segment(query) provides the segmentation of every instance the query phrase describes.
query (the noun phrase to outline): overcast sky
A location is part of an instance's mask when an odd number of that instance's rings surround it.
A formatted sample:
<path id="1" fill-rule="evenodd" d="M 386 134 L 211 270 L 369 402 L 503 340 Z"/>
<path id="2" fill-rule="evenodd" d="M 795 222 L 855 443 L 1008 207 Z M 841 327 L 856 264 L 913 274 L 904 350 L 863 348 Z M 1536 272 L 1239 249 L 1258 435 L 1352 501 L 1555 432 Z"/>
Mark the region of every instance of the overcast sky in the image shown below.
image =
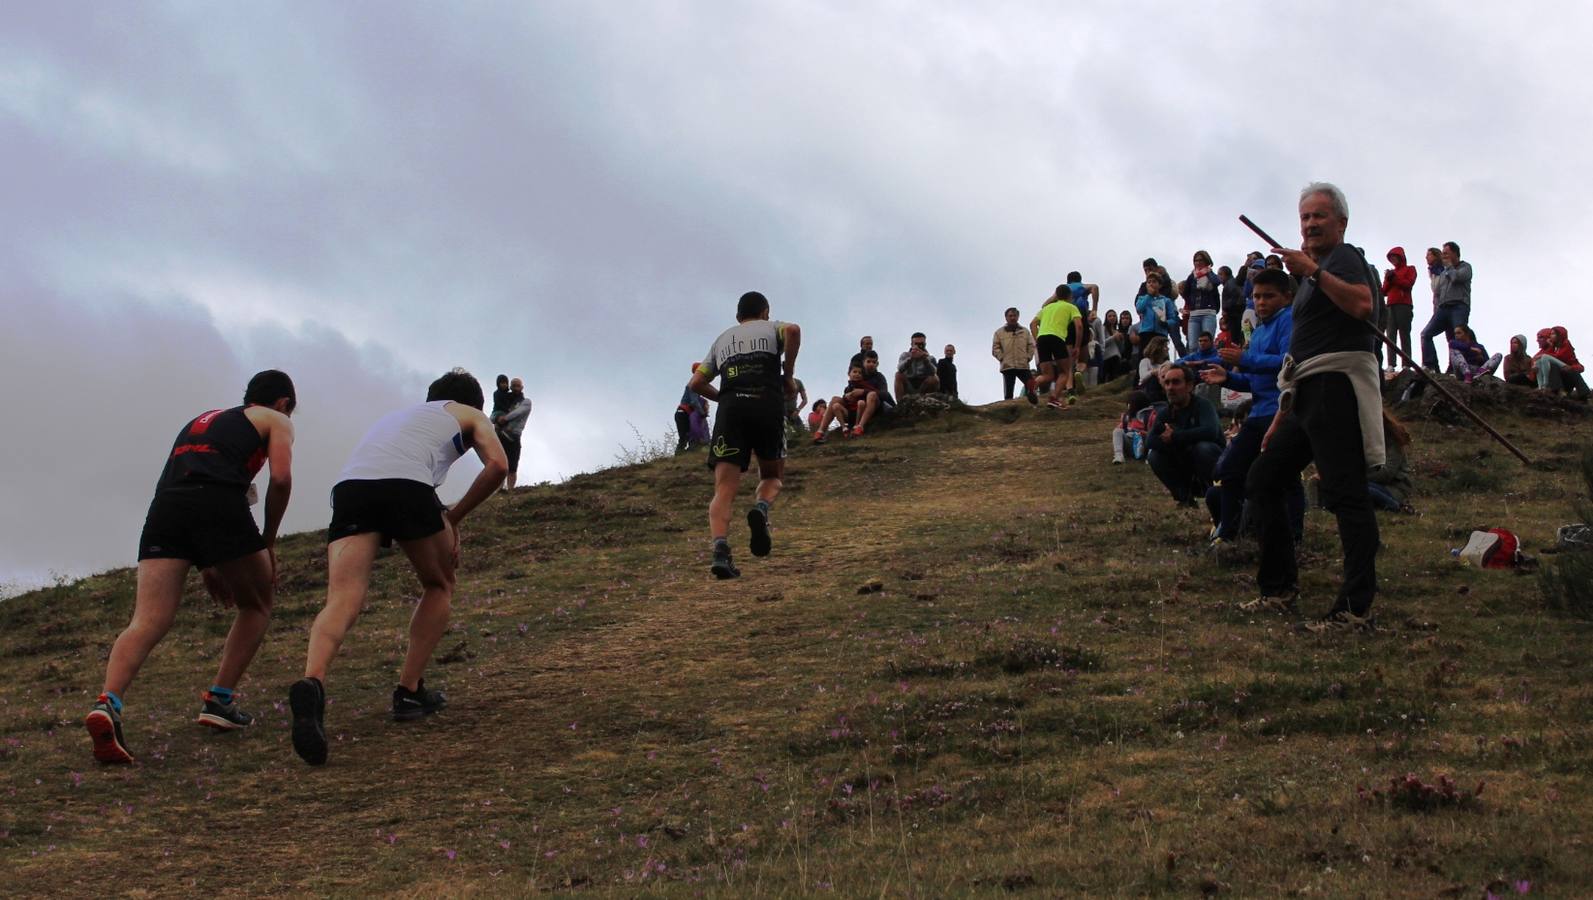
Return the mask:
<path id="1" fill-rule="evenodd" d="M 0 18 L 0 361 L 8 425 L 0 445 L 0 582 L 23 583 L 130 563 L 149 495 L 175 431 L 197 412 L 237 403 L 250 373 L 285 368 L 301 393 L 290 530 L 325 527 L 329 485 L 364 428 L 451 366 L 522 376 L 535 403 L 520 468 L 526 483 L 611 465 L 619 446 L 665 433 L 688 371 L 750 288 L 765 292 L 777 317 L 804 325 L 798 373 L 815 396 L 837 391 L 860 333 L 895 353 L 914 329 L 958 346 L 964 399 L 998 400 L 1000 379 L 986 347 L 1008 304 L 1029 315 L 1069 269 L 1081 269 L 1111 307 L 1127 307 L 1147 254 L 1182 276 L 1199 247 L 1232 265 L 1257 244 L 1234 220 L 1243 211 L 1281 238 L 1296 240 L 1295 198 L 1309 180 L 1336 180 L 1351 200 L 1350 238 L 1377 260 L 1395 243 L 1412 251 L 1456 239 L 1476 270 L 1473 322 L 1489 350 L 1505 350 L 1509 334 L 1562 323 L 1593 352 L 1593 315 L 1571 289 L 1589 238 L 1585 159 L 1593 98 L 1581 62 L 1593 17 L 1587 5 L 1172 3 L 257 3 L 48 4 L 3 0 Z M 463 464 L 444 492 L 460 493 L 472 472 Z M 1418 326 L 1431 309 L 1418 293 Z"/>

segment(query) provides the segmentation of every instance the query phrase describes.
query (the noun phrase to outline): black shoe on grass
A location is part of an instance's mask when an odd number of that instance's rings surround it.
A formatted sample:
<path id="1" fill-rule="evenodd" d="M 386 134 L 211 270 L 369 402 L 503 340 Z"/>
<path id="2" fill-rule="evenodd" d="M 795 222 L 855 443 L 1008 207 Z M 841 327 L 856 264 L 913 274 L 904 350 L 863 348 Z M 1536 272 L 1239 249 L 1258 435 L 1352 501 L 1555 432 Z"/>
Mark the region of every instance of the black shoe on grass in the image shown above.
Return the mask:
<path id="1" fill-rule="evenodd" d="M 307 763 L 313 766 L 323 765 L 327 758 L 328 748 L 323 722 L 325 703 L 324 687 L 318 679 L 306 677 L 294 683 L 289 691 L 289 704 L 293 715 L 292 732 L 292 741 L 295 752 Z"/>
<path id="2" fill-rule="evenodd" d="M 717 579 L 724 580 L 739 577 L 741 571 L 733 565 L 731 553 L 728 546 L 715 547 L 710 571 Z"/>
<path id="3" fill-rule="evenodd" d="M 119 713 L 114 708 L 106 695 L 101 694 L 84 720 L 84 724 L 92 739 L 94 757 L 103 764 L 131 764 L 135 759 L 125 746 Z"/>
<path id="4" fill-rule="evenodd" d="M 427 689 L 422 678 L 417 684 L 417 690 L 411 691 L 400 685 L 394 688 L 392 703 L 392 716 L 395 721 L 411 721 L 439 711 L 447 706 L 447 698 L 442 691 Z"/>
<path id="5" fill-rule="evenodd" d="M 747 512 L 747 522 L 751 532 L 750 551 L 755 557 L 767 557 L 771 552 L 772 544 L 767 513 L 755 506 Z"/>
<path id="6" fill-rule="evenodd" d="M 207 690 L 204 695 L 204 705 L 195 722 L 220 731 L 236 730 L 246 728 L 253 723 L 254 717 L 238 708 L 236 702 L 223 703 Z"/>

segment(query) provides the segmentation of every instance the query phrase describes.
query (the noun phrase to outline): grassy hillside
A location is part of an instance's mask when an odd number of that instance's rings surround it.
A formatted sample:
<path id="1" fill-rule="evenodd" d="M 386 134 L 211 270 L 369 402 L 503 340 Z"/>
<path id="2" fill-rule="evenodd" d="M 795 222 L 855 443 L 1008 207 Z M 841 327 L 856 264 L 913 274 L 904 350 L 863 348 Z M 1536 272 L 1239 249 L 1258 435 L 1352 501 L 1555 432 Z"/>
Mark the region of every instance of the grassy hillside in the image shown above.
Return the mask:
<path id="1" fill-rule="evenodd" d="M 1528 470 L 1473 430 L 1414 416 L 1419 516 L 1384 516 L 1379 633 L 1326 639 L 1294 633 L 1291 619 L 1240 614 L 1233 605 L 1254 593 L 1251 567 L 1224 568 L 1202 555 L 1204 516 L 1172 506 L 1143 465 L 1110 466 L 1107 439 L 1121 397 L 1102 390 L 1062 415 L 1011 403 L 820 448 L 796 447 L 776 514 L 776 556 L 760 562 L 739 548 L 740 581 L 711 581 L 704 521 L 710 481 L 699 457 L 669 459 L 498 496 L 468 523 L 459 600 L 429 681 L 450 691 L 451 708 L 427 721 L 398 725 L 385 716 L 415 589 L 401 555 L 379 560 L 369 605 L 329 680 L 331 761 L 308 769 L 290 750 L 284 692 L 301 670 L 308 624 L 325 599 L 325 549 L 319 533 L 287 538 L 273 633 L 240 689 L 261 722 L 246 735 L 215 735 L 191 723 L 229 620 L 191 583 L 186 607 L 126 698 L 132 768 L 98 767 L 79 722 L 99 688 L 105 653 L 131 612 L 132 572 L 121 570 L 0 603 L 0 859 L 9 893 L 520 893 L 549 890 L 676 894 L 1201 894 L 1453 895 L 1593 893 L 1593 627 L 1541 609 L 1533 577 L 1460 567 L 1447 553 L 1474 526 L 1508 525 L 1536 552 L 1566 520 L 1581 483 L 1574 460 L 1593 435 L 1593 419 L 1524 410 L 1490 412 L 1541 464 Z M 1326 610 L 1339 565 L 1331 517 L 1314 511 L 1308 521 L 1305 612 Z M 1406 775 L 1458 783 L 1454 796 L 1388 788 Z"/>

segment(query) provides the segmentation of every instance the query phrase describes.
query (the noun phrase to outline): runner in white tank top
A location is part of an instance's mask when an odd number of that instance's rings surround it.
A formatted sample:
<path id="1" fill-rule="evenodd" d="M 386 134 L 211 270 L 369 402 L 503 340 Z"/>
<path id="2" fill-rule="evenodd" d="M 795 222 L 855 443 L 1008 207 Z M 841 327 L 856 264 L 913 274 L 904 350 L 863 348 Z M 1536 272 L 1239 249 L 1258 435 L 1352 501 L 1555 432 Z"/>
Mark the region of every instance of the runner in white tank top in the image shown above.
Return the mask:
<path id="1" fill-rule="evenodd" d="M 325 763 L 328 747 L 323 723 L 326 701 L 324 679 L 343 639 L 362 608 L 377 550 L 387 540 L 399 542 L 425 591 L 412 617 L 408 650 L 393 696 L 392 715 L 396 721 L 415 719 L 442 709 L 447 704 L 443 692 L 426 688 L 421 675 L 447 626 L 459 555 L 459 522 L 498 488 L 508 471 L 506 456 L 483 407 L 483 393 L 476 379 L 458 368 L 431 384 L 426 403 L 402 409 L 378 420 L 356 447 L 333 489 L 333 517 L 328 532 L 328 601 L 312 626 L 304 677 L 293 685 L 288 696 L 293 715 L 292 739 L 295 752 L 311 766 Z M 466 449 L 473 447 L 484 468 L 454 507 L 444 510 L 434 491 Z"/>
<path id="2" fill-rule="evenodd" d="M 450 468 L 467 449 L 458 419 L 445 408 L 452 400 L 436 400 L 393 412 L 378 420 L 367 432 L 355 449 L 338 477 L 337 481 L 396 479 L 416 481 L 437 487 L 442 485 Z"/>

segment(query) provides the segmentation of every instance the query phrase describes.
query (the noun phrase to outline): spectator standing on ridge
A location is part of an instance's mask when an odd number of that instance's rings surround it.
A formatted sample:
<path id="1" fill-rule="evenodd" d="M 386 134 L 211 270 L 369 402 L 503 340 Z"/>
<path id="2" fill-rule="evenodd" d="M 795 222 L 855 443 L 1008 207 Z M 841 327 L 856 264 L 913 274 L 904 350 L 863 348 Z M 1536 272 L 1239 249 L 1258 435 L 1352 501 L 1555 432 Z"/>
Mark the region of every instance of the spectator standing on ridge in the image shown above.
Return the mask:
<path id="1" fill-rule="evenodd" d="M 1013 398 L 1015 383 L 1022 383 L 1031 403 L 1037 403 L 1030 366 L 1036 351 L 1035 340 L 1031 332 L 1019 324 L 1020 312 L 1016 307 L 1009 307 L 1005 313 L 1005 324 L 994 331 L 992 347 L 992 354 L 998 362 L 1003 379 L 1004 399 L 1009 400 Z"/>
<path id="2" fill-rule="evenodd" d="M 1176 329 L 1176 308 L 1174 303 L 1164 292 L 1165 285 L 1160 275 L 1153 270 L 1147 272 L 1140 295 L 1136 298 L 1135 307 L 1139 317 L 1138 330 L 1139 357 L 1143 358 L 1146 349 L 1154 338 L 1161 337 L 1171 341 L 1171 335 Z"/>
<path id="3" fill-rule="evenodd" d="M 1534 361 L 1526 352 L 1526 338 L 1524 334 L 1512 336 L 1510 343 L 1510 353 L 1504 356 L 1502 376 L 1508 384 L 1526 387 L 1536 387 L 1536 373 Z"/>
<path id="4" fill-rule="evenodd" d="M 849 360 L 848 369 L 854 366 L 861 366 L 867 353 L 873 352 L 873 337 L 866 335 L 861 337 L 859 342 L 860 350 Z"/>
<path id="5" fill-rule="evenodd" d="M 1140 314 L 1143 330 L 1144 311 L 1139 308 L 1139 298 L 1146 295 L 1159 296 L 1165 301 L 1165 309 L 1161 311 L 1160 327 L 1152 329 L 1157 333 L 1168 337 L 1174 353 L 1181 356 L 1184 352 L 1183 336 L 1176 304 L 1176 285 L 1164 267 L 1158 264 L 1154 258 L 1147 258 L 1142 263 L 1142 270 L 1145 276 L 1136 294 L 1136 309 Z M 1151 279 L 1154 274 L 1159 291 L 1151 291 Z M 1147 339 L 1142 332 L 1139 345 L 1143 347 Z"/>
<path id="6" fill-rule="evenodd" d="M 752 555 L 768 557 L 772 546 L 768 514 L 782 487 L 786 445 L 783 409 L 786 397 L 795 393 L 795 364 L 800 345 L 801 331 L 796 324 L 770 320 L 770 303 L 760 292 L 743 293 L 737 303 L 736 324 L 717 338 L 690 381 L 691 389 L 719 405 L 710 446 L 708 464 L 714 475 L 714 495 L 708 510 L 713 552 L 710 570 L 719 580 L 737 577 L 741 572 L 733 563 L 728 538 L 732 506 L 742 477 L 756 456 L 760 474 L 754 504 L 747 514 Z M 716 376 L 722 380 L 717 390 L 711 382 Z"/>
<path id="7" fill-rule="evenodd" d="M 1184 300 L 1187 328 L 1186 348 L 1195 348 L 1198 344 L 1200 334 L 1208 334 L 1214 337 L 1218 330 L 1218 317 L 1222 307 L 1222 293 L 1224 285 L 1220 275 L 1213 267 L 1212 259 L 1207 251 L 1199 250 L 1193 255 L 1193 268 L 1182 284 L 1180 293 Z"/>
<path id="8" fill-rule="evenodd" d="M 1286 499 L 1306 465 L 1314 462 L 1320 474 L 1322 501 L 1335 515 L 1344 556 L 1342 585 L 1328 614 L 1305 625 L 1309 631 L 1364 630 L 1374 627 L 1371 608 L 1377 589 L 1378 524 L 1367 491 L 1367 470 L 1383 465 L 1381 379 L 1373 345 L 1377 338 L 1368 324 L 1375 311 L 1373 286 L 1365 259 L 1343 240 L 1348 220 L 1348 202 L 1338 187 L 1321 182 L 1308 185 L 1300 194 L 1299 209 L 1303 250 L 1274 248 L 1301 283 L 1292 306 L 1293 326 L 1289 354 L 1279 375 L 1280 409 L 1262 442 L 1262 452 L 1250 469 L 1246 490 L 1260 532 L 1259 597 L 1240 606 L 1247 611 L 1288 610 L 1298 597 L 1297 552 L 1287 524 Z"/>
<path id="9" fill-rule="evenodd" d="M 209 411 L 189 421 L 179 433 L 168 454 L 140 535 L 132 620 L 114 641 L 107 660 L 102 690 L 84 721 L 97 761 L 118 764 L 134 762 L 121 728 L 124 695 L 154 647 L 164 638 L 173 624 L 190 568 L 213 571 L 219 595 L 237 610 L 222 648 L 214 684 L 203 695 L 204 702 L 196 722 L 221 731 L 249 727 L 254 717 L 239 709 L 233 692 L 268 632 L 277 568 L 274 544 L 291 494 L 293 429 L 290 418 L 297 404 L 292 379 L 279 370 L 265 370 L 251 377 L 240 406 Z M 269 464 L 263 535 L 250 512 L 247 492 L 261 467 Z"/>
<path id="10" fill-rule="evenodd" d="M 921 332 L 915 332 L 910 339 L 910 348 L 899 356 L 895 379 L 896 397 L 901 398 L 911 394 L 924 394 L 937 392 L 940 388 L 936 359 L 927 352 L 927 337 Z"/>
<path id="11" fill-rule="evenodd" d="M 707 401 L 688 386 L 683 389 L 683 394 L 677 405 L 674 415 L 678 436 L 676 454 L 683 453 L 701 443 L 706 443 L 706 431 Z M 691 363 L 691 371 L 695 373 L 698 363 Z"/>
<path id="12" fill-rule="evenodd" d="M 1583 374 L 1584 369 L 1577 359 L 1574 348 L 1569 341 L 1567 329 L 1562 326 L 1539 330 L 1537 337 L 1540 349 L 1534 357 L 1538 388 L 1555 393 L 1565 392 L 1578 399 L 1586 400 L 1589 395 L 1589 389 Z"/>
<path id="13" fill-rule="evenodd" d="M 1229 340 L 1236 343 L 1243 343 L 1243 317 L 1246 307 L 1246 278 L 1247 267 L 1241 266 L 1238 275 L 1226 265 L 1218 268 L 1218 277 L 1222 284 L 1220 330 L 1228 335 Z"/>
<path id="14" fill-rule="evenodd" d="M 324 726 L 326 673 L 364 605 L 378 548 L 396 540 L 406 555 L 424 592 L 411 618 L 408 647 L 392 698 L 391 714 L 395 721 L 411 721 L 441 710 L 448 703 L 445 695 L 424 685 L 423 673 L 447 626 L 460 556 L 460 526 L 465 517 L 494 492 L 507 473 L 507 460 L 484 410 L 481 384 L 464 369 L 454 369 L 430 384 L 425 402 L 394 411 L 376 421 L 353 450 L 331 492 L 332 516 L 327 535 L 328 574 L 326 603 L 310 629 L 304 676 L 290 687 L 294 752 L 309 765 L 323 765 L 329 752 Z M 434 492 L 467 448 L 473 448 L 483 466 L 461 500 L 445 508 Z"/>
<path id="15" fill-rule="evenodd" d="M 1203 382 L 1251 394 L 1250 411 L 1217 462 L 1214 475 L 1219 485 L 1213 548 L 1235 541 L 1239 537 L 1249 470 L 1260 453 L 1263 439 L 1278 410 L 1277 376 L 1289 351 L 1294 316 L 1286 298 L 1288 279 L 1282 272 L 1261 268 L 1253 278 L 1252 296 L 1259 321 L 1246 348 L 1228 347 L 1218 352 L 1227 369 L 1214 367 L 1201 372 Z M 1298 534 L 1304 503 L 1298 478 L 1291 494 L 1291 530 Z"/>
<path id="16" fill-rule="evenodd" d="M 529 415 L 532 410 L 532 402 L 524 397 L 522 379 L 515 378 L 510 382 L 509 407 L 506 413 L 494 419 L 497 435 L 506 455 L 507 471 L 505 486 L 507 490 L 513 490 L 517 481 L 517 468 L 521 453 L 521 437 Z"/>
<path id="17" fill-rule="evenodd" d="M 1149 448 L 1148 461 L 1152 470 L 1180 505 L 1193 506 L 1197 497 L 1204 497 L 1225 441 L 1216 409 L 1209 401 L 1193 395 L 1194 375 L 1188 365 L 1174 364 L 1161 370 L 1160 381 L 1167 400 L 1159 405 L 1147 437 Z"/>
<path id="18" fill-rule="evenodd" d="M 1460 249 L 1454 241 L 1444 243 L 1441 255 L 1443 268 L 1435 280 L 1435 297 L 1436 307 L 1432 318 L 1421 332 L 1423 367 L 1436 372 L 1439 367 L 1439 359 L 1433 338 L 1453 334 L 1456 325 L 1468 325 L 1471 306 L 1471 293 L 1473 273 L 1471 265 L 1460 258 Z"/>
<path id="19" fill-rule="evenodd" d="M 956 349 L 954 345 L 948 344 L 944 346 L 943 355 L 937 364 L 937 374 L 940 384 L 940 391 L 954 399 L 958 399 L 957 370 L 954 360 Z"/>
<path id="20" fill-rule="evenodd" d="M 1053 409 L 1064 409 L 1076 397 L 1073 382 L 1073 356 L 1070 346 L 1082 348 L 1085 342 L 1083 322 L 1076 305 L 1066 298 L 1066 289 L 1064 285 L 1041 309 L 1029 326 L 1034 336 L 1042 375 L 1034 381 L 1036 392 L 1050 385 L 1051 393 L 1046 405 Z M 1064 387 L 1069 391 L 1065 402 L 1057 392 Z"/>
<path id="21" fill-rule="evenodd" d="M 1123 369 L 1125 343 L 1118 326 L 1118 313 L 1113 310 L 1108 310 L 1101 324 L 1101 365 L 1098 380 L 1102 383 L 1109 382 L 1119 376 Z"/>
<path id="22" fill-rule="evenodd" d="M 1413 304 L 1412 291 L 1417 279 L 1417 269 L 1407 263 L 1404 248 L 1397 246 L 1388 250 L 1387 257 L 1392 267 L 1383 274 L 1383 286 L 1387 323 L 1384 331 L 1391 342 L 1397 342 L 1407 358 L 1412 357 L 1411 331 L 1413 320 Z M 1390 351 L 1387 366 L 1389 372 L 1397 371 L 1396 358 Z"/>

